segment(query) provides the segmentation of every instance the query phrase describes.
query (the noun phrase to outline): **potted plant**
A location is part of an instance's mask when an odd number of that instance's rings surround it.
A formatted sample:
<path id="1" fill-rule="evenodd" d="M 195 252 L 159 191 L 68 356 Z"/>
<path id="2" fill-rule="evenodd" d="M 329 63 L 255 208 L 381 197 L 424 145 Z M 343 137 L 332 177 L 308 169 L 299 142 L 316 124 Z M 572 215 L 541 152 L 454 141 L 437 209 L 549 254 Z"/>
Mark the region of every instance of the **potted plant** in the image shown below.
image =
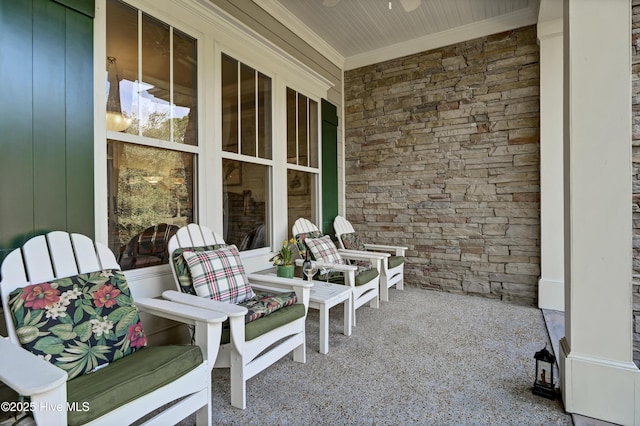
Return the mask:
<path id="1" fill-rule="evenodd" d="M 270 259 L 277 268 L 277 276 L 282 277 L 292 278 L 294 275 L 294 268 L 293 251 L 296 243 L 294 239 L 290 239 L 283 242 L 282 246 L 279 251 Z"/>

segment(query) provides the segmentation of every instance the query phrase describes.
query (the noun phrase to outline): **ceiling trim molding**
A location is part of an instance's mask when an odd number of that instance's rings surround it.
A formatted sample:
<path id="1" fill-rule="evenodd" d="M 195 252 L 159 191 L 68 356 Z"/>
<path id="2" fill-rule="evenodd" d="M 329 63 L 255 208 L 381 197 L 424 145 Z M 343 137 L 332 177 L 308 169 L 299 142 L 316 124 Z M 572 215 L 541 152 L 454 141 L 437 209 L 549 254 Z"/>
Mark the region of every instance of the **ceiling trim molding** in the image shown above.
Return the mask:
<path id="1" fill-rule="evenodd" d="M 251 0 L 257 5 L 268 13 L 283 25 L 288 28 L 304 41 L 330 61 L 342 70 L 344 66 L 345 58 L 329 44 L 306 25 L 298 18 L 276 0 Z"/>
<path id="2" fill-rule="evenodd" d="M 444 31 L 371 51 L 366 53 L 345 58 L 344 65 L 344 70 L 349 70 L 409 55 L 434 49 L 465 41 L 530 25 L 537 23 L 537 12 L 529 8 L 493 18 Z"/>

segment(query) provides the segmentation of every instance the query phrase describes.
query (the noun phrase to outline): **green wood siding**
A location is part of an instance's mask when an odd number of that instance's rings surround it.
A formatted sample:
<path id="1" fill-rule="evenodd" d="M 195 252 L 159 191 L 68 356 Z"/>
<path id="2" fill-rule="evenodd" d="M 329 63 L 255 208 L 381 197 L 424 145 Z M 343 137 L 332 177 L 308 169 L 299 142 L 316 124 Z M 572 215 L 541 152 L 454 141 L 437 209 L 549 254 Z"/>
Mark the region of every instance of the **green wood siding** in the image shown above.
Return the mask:
<path id="1" fill-rule="evenodd" d="M 0 261 L 10 251 L 32 236 L 53 230 L 64 230 L 94 236 L 93 120 L 93 18 L 50 0 L 0 1 L 0 124 L 0 238 Z M 82 2 L 84 8 L 93 14 L 94 2 L 90 0 Z"/>
<path id="2" fill-rule="evenodd" d="M 338 167 L 337 144 L 337 133 L 338 119 L 336 106 L 323 99 L 321 103 L 322 121 L 322 222 L 322 229 L 325 234 L 334 236 L 333 221 L 338 213 Z"/>

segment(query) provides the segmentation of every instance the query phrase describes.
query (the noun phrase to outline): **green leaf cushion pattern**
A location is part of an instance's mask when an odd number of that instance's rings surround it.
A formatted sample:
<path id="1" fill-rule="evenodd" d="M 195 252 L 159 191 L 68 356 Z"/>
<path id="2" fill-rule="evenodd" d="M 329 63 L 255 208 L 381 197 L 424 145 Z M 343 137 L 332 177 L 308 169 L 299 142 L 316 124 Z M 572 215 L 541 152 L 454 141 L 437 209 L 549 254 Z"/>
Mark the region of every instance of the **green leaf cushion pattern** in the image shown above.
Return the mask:
<path id="1" fill-rule="evenodd" d="M 366 249 L 364 244 L 357 233 L 346 233 L 341 235 L 341 239 L 345 249 L 354 250 L 365 251 Z"/>
<path id="2" fill-rule="evenodd" d="M 247 308 L 248 312 L 245 316 L 245 323 L 248 323 L 262 317 L 264 317 L 280 309 L 296 303 L 297 299 L 295 291 L 287 293 L 278 293 L 260 292 L 256 293 L 254 297 L 240 304 L 238 304 Z"/>
<path id="3" fill-rule="evenodd" d="M 146 345 L 146 336 L 124 274 L 119 270 L 106 270 L 53 280 L 49 282 L 30 285 L 14 290 L 10 295 L 9 305 L 21 346 L 66 371 L 69 379 L 94 371 L 98 368 L 123 357 Z"/>
<path id="4" fill-rule="evenodd" d="M 171 259 L 174 265 L 176 273 L 180 286 L 181 292 L 188 294 L 197 295 L 197 294 L 193 285 L 191 274 L 187 262 L 182 254 L 185 251 L 201 252 L 215 250 L 228 246 L 225 244 L 217 244 L 213 245 L 194 247 L 177 248 L 172 254 Z"/>

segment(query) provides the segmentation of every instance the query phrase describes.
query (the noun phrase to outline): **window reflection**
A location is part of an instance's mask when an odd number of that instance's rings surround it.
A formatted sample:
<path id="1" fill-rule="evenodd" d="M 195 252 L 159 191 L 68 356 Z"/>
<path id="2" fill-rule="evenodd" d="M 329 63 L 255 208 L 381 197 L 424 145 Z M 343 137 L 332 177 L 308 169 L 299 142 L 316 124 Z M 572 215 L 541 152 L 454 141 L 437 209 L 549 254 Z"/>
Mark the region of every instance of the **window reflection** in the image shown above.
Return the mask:
<path id="1" fill-rule="evenodd" d="M 227 244 L 234 244 L 241 250 L 249 250 L 268 246 L 268 231 L 266 227 L 269 195 L 269 166 L 223 159 L 224 203 L 224 239 Z"/>
<path id="2" fill-rule="evenodd" d="M 129 134 L 140 135 L 151 138 L 193 145 L 197 145 L 197 52 L 195 39 L 156 19 L 116 0 L 109 0 L 107 4 L 107 56 L 117 59 L 119 78 L 120 99 L 122 114 L 131 123 L 124 131 Z M 139 31 L 142 39 L 141 51 L 137 51 Z M 138 20 L 139 13 L 142 18 L 142 24 L 139 29 Z M 173 63 L 173 80 L 170 72 Z M 109 81 L 107 81 L 107 93 L 109 93 Z M 142 65 L 140 70 L 139 61 Z"/>
<path id="3" fill-rule="evenodd" d="M 271 79 L 249 66 L 227 55 L 222 54 L 222 88 L 221 92 L 222 110 L 222 143 L 223 157 L 229 153 L 237 154 L 234 159 L 223 158 L 224 239 L 227 243 L 237 245 L 241 251 L 267 247 L 269 243 L 269 230 L 267 216 L 269 211 L 270 165 L 254 163 L 256 158 L 271 160 L 272 155 L 271 98 Z"/>
<path id="4" fill-rule="evenodd" d="M 317 224 L 315 212 L 316 210 L 314 204 L 316 199 L 315 188 L 316 188 L 315 181 L 317 175 L 313 173 L 309 173 L 295 170 L 288 169 L 287 174 L 288 189 L 287 196 L 288 218 L 288 229 L 292 228 L 295 221 L 301 217 L 307 218 Z"/>
<path id="5" fill-rule="evenodd" d="M 317 168 L 318 164 L 318 106 L 317 102 L 287 87 L 287 163 Z"/>
<path id="6" fill-rule="evenodd" d="M 222 149 L 227 152 L 238 153 L 251 157 L 271 159 L 272 155 L 271 132 L 271 79 L 252 68 L 228 56 L 223 54 L 222 59 Z"/>
<path id="7" fill-rule="evenodd" d="M 164 245 L 177 228 L 193 221 L 194 155 L 109 140 L 107 146 L 108 153 L 109 239 L 109 247 L 120 256 L 122 269 L 149 266 L 167 262 L 163 254 L 166 249 Z"/>

